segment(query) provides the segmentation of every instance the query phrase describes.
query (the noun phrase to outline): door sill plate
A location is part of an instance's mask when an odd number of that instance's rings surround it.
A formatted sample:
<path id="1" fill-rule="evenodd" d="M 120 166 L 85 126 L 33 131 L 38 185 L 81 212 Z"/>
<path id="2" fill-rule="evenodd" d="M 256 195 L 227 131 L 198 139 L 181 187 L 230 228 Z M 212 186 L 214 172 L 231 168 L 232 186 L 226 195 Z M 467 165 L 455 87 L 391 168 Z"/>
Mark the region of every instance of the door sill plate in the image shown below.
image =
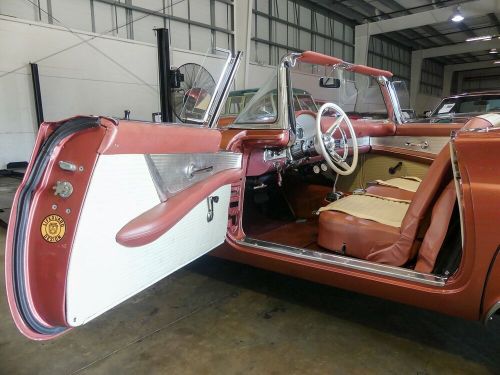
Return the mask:
<path id="1" fill-rule="evenodd" d="M 247 237 L 242 240 L 237 241 L 239 244 L 275 253 L 318 262 L 334 265 L 366 272 L 419 283 L 433 286 L 442 287 L 445 285 L 447 278 L 392 266 L 370 262 L 363 260 L 348 257 L 319 251 L 300 248 L 283 245 L 257 239 Z"/>

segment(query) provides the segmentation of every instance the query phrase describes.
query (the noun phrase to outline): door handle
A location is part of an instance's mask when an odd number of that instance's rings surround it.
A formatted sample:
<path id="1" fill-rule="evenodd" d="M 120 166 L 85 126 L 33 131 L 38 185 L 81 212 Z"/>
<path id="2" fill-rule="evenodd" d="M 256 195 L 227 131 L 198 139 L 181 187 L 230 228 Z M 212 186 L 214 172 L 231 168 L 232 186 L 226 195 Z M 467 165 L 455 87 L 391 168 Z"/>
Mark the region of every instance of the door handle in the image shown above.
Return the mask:
<path id="1" fill-rule="evenodd" d="M 207 222 L 211 222 L 213 220 L 214 214 L 214 203 L 218 203 L 219 199 L 219 197 L 217 196 L 209 196 L 207 199 L 208 209 L 207 218 Z"/>
<path id="2" fill-rule="evenodd" d="M 187 169 L 187 174 L 189 178 L 193 178 L 194 177 L 197 175 L 210 172 L 213 171 L 214 167 L 212 166 L 197 168 L 194 164 L 190 164 Z"/>
<path id="3" fill-rule="evenodd" d="M 425 141 L 421 143 L 415 143 L 407 141 L 406 143 L 405 141 L 405 145 L 411 147 L 420 147 L 422 149 L 426 149 L 430 146 L 429 145 L 427 141 Z"/>

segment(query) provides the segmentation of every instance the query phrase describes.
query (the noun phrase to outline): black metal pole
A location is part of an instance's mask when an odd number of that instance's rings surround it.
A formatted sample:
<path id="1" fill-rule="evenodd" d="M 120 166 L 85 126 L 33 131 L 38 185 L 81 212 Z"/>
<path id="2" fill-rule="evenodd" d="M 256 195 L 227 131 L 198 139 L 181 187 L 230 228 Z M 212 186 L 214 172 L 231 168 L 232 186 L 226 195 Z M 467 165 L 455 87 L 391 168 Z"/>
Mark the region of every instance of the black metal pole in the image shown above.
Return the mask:
<path id="1" fill-rule="evenodd" d="M 173 122 L 171 90 L 170 67 L 170 59 L 169 36 L 169 31 L 165 28 L 159 28 L 161 29 L 156 29 L 158 54 L 159 85 L 160 91 L 160 106 L 162 122 Z"/>
<path id="2" fill-rule="evenodd" d="M 44 122 L 43 109 L 41 94 L 40 83 L 38 69 L 38 65 L 35 63 L 30 63 L 31 72 L 32 76 L 32 81 L 34 93 L 35 108 L 36 112 L 37 122 L 38 128 Z"/>

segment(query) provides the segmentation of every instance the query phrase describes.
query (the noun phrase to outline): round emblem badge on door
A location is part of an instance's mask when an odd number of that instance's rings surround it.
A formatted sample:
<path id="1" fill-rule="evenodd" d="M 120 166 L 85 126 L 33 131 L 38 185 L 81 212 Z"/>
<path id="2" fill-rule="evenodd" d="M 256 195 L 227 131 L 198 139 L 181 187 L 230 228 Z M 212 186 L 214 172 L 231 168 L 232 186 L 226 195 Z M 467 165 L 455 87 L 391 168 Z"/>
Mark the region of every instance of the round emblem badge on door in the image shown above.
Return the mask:
<path id="1" fill-rule="evenodd" d="M 58 215 L 53 214 L 44 218 L 41 225 L 41 233 L 43 238 L 48 242 L 54 243 L 60 241 L 63 237 L 65 233 L 65 222 L 63 218 Z"/>

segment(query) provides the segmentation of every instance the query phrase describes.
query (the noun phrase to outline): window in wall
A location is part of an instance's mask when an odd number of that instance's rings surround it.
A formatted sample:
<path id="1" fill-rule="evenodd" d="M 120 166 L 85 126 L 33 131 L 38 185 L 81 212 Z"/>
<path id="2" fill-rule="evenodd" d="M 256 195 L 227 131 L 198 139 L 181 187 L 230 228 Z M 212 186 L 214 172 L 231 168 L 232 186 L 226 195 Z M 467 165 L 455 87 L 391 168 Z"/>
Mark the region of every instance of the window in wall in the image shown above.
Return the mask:
<path id="1" fill-rule="evenodd" d="M 163 0 L 132 0 L 132 5 L 143 8 L 164 13 L 164 9 L 167 4 L 163 5 Z"/>
<path id="2" fill-rule="evenodd" d="M 145 18 L 146 14 L 141 12 L 133 11 L 132 14 L 133 20 L 133 25 L 134 39 L 140 41 L 151 43 L 156 43 L 156 38 L 154 30 L 156 28 L 164 28 L 164 19 L 156 16 L 150 15 Z"/>
<path id="3" fill-rule="evenodd" d="M 53 24 L 74 29 L 86 31 L 92 31 L 91 5 L 90 1 L 82 0 L 51 0 L 51 9 L 53 20 Z"/>
<path id="4" fill-rule="evenodd" d="M 56 24 L 70 28 L 136 40 L 155 44 L 156 39 L 153 29 L 157 28 L 166 27 L 170 29 L 171 42 L 174 47 L 185 49 L 191 49 L 202 52 L 207 52 L 210 47 L 233 48 L 233 4 L 231 0 L 117 0 L 112 3 L 107 0 L 50 0 L 51 7 L 47 6 L 49 0 L 39 0 L 40 7 L 48 12 L 48 16 L 33 5 L 27 6 L 22 2 L 14 0 L 0 0 L 0 13 Z M 257 0 L 262 10 L 268 9 L 269 0 Z M 262 36 L 265 40 L 269 39 L 269 27 L 258 30 L 266 30 Z M 284 18 L 287 14 L 287 0 L 284 0 Z M 268 19 L 262 21 L 269 23 Z"/>
<path id="5" fill-rule="evenodd" d="M 420 85 L 420 92 L 428 95 L 437 96 L 442 96 L 443 79 L 444 72 L 444 68 L 443 64 L 431 59 L 424 59 L 422 65 L 422 71 Z"/>
<path id="6" fill-rule="evenodd" d="M 167 26 L 169 30 L 170 39 L 172 47 L 177 48 L 184 49 L 188 50 L 190 45 L 189 42 L 189 28 L 188 24 L 171 20 L 167 20 Z"/>
<path id="7" fill-rule="evenodd" d="M 194 21 L 209 25 L 211 21 L 211 9 L 209 0 L 201 1 L 197 1 L 189 0 L 190 19 Z"/>
<path id="8" fill-rule="evenodd" d="M 39 21 L 44 18 L 44 13 L 42 12 L 35 6 L 26 1 L 20 2 L 17 0 L 2 0 L 0 3 L 0 14 L 24 19 L 29 20 Z M 44 4 L 40 4 L 42 9 L 47 9 L 46 2 Z"/>
<path id="9" fill-rule="evenodd" d="M 253 4 L 252 41 L 257 42 L 252 44 L 252 49 L 250 57 L 252 61 L 264 64 L 277 64 L 283 55 L 289 52 L 300 52 L 306 50 L 312 50 L 352 61 L 353 53 L 353 26 L 338 19 L 326 10 L 317 10 L 306 6 L 293 0 L 255 0 Z M 263 56 L 268 52 L 268 57 Z"/>
<path id="10" fill-rule="evenodd" d="M 370 39 L 368 57 L 368 65 L 373 67 L 390 71 L 394 74 L 394 78 L 398 80 L 403 80 L 409 83 L 410 79 L 411 50 L 398 44 L 387 41 L 377 37 L 371 37 Z"/>
<path id="11" fill-rule="evenodd" d="M 94 9 L 94 32 L 99 34 L 112 35 L 116 34 L 116 30 L 112 30 L 116 28 L 114 20 L 115 12 L 115 7 L 111 5 L 102 3 L 95 2 L 93 5 Z"/>

